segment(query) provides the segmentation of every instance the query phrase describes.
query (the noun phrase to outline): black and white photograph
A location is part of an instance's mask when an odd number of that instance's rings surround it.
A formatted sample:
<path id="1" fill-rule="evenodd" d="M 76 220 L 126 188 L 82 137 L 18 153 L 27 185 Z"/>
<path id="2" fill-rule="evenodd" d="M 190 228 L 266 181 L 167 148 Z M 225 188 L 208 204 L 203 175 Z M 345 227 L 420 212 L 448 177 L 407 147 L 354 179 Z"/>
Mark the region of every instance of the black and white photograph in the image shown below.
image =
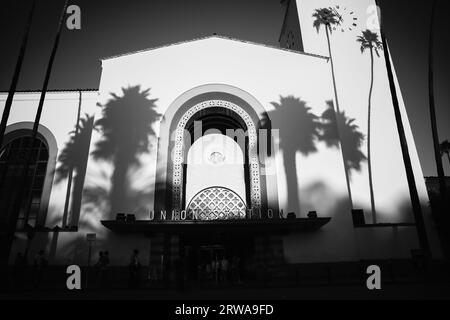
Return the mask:
<path id="1" fill-rule="evenodd" d="M 449 60 L 450 2 L 443 0 L 418 1 L 395 0 L 125 0 L 2 0 L 0 10 L 0 300 L 147 300 L 173 319 L 247 317 L 273 318 L 283 312 L 283 300 L 291 306 L 298 300 L 450 300 L 450 64 Z"/>

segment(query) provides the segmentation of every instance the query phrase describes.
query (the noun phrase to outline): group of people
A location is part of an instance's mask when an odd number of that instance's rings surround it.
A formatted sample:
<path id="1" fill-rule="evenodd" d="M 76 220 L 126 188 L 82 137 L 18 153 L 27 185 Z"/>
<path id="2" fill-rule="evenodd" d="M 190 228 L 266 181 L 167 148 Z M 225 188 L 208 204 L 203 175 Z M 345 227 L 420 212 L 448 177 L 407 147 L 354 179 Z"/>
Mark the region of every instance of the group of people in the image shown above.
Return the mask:
<path id="1" fill-rule="evenodd" d="M 241 283 L 240 266 L 240 258 L 235 255 L 229 261 L 225 255 L 220 258 L 216 255 L 213 259 L 205 263 L 199 264 L 198 269 L 198 279 L 205 281 L 213 281 L 216 283 Z M 104 288 L 108 287 L 109 281 L 109 272 L 110 258 L 108 250 L 98 252 L 98 259 L 94 266 L 95 272 L 95 281 L 98 288 Z M 43 276 L 48 263 L 44 250 L 40 250 L 35 256 L 31 275 L 31 283 L 36 289 L 41 286 Z M 129 273 L 129 288 L 138 288 L 140 284 L 142 267 L 140 260 L 139 252 L 136 248 L 132 253 L 130 258 L 128 267 Z M 13 271 L 13 279 L 15 287 L 19 288 L 25 285 L 26 272 L 28 265 L 26 254 L 18 253 L 15 260 Z M 179 280 L 184 278 L 185 271 L 183 267 L 184 264 L 180 260 L 177 270 Z M 154 274 L 152 278 L 157 276 Z"/>
<path id="2" fill-rule="evenodd" d="M 241 283 L 240 272 L 240 259 L 237 255 L 232 257 L 230 262 L 225 255 L 220 259 L 216 256 L 213 260 L 204 264 L 199 265 L 199 271 L 200 279 L 207 280 L 212 280 L 218 283 L 224 283 L 228 282 L 237 283 Z"/>

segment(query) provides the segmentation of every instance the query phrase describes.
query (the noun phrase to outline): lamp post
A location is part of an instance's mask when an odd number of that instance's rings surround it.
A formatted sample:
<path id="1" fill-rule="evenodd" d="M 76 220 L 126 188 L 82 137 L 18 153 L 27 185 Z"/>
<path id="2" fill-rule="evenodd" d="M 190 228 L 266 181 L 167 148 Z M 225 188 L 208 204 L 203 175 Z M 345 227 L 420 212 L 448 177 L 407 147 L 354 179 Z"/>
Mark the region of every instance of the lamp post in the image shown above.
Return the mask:
<path id="1" fill-rule="evenodd" d="M 88 243 L 88 253 L 87 268 L 86 277 L 85 288 L 88 288 L 89 271 L 90 269 L 91 261 L 92 245 L 96 240 L 96 234 L 94 233 L 89 233 L 91 234 L 86 234 L 86 240 Z"/>

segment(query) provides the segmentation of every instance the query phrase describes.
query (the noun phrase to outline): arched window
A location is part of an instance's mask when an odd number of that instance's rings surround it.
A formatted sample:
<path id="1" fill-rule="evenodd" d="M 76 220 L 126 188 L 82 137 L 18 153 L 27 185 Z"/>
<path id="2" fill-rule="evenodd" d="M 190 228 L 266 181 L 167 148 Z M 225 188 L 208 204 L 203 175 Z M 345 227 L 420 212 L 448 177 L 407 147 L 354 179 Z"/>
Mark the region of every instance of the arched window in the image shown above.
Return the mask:
<path id="1" fill-rule="evenodd" d="M 23 180 L 22 176 L 31 140 L 30 135 L 19 135 L 10 140 L 0 152 L 0 208 L 1 224 L 7 223 L 8 225 L 13 212 L 14 200 L 19 191 L 20 185 Z M 42 197 L 49 158 L 49 149 L 44 137 L 38 136 L 32 147 L 32 158 L 28 172 L 26 187 L 16 225 L 18 229 L 23 229 L 27 224 L 33 227 L 36 226 L 41 210 Z"/>

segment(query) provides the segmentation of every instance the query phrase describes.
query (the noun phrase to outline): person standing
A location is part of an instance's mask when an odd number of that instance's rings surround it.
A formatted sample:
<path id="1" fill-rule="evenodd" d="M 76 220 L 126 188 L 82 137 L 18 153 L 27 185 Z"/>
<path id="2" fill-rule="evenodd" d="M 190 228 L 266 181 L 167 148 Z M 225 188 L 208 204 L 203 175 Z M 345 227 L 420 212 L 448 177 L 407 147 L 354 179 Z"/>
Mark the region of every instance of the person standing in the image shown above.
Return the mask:
<path id="1" fill-rule="evenodd" d="M 14 288 L 19 290 L 23 288 L 26 264 L 26 260 L 24 256 L 21 252 L 18 252 L 14 263 L 13 270 L 13 282 Z"/>
<path id="2" fill-rule="evenodd" d="M 238 256 L 234 255 L 232 258 L 231 265 L 232 281 L 235 283 L 241 283 L 240 276 L 239 263 L 240 265 L 240 259 Z"/>
<path id="3" fill-rule="evenodd" d="M 229 262 L 226 257 L 225 254 L 220 262 L 220 274 L 221 278 L 220 281 L 222 282 L 226 282 L 228 278 L 228 272 Z"/>
<path id="4" fill-rule="evenodd" d="M 42 282 L 43 274 L 44 276 L 44 271 L 48 264 L 48 262 L 45 256 L 45 251 L 41 249 L 35 257 L 34 261 L 33 284 L 36 289 L 40 288 Z"/>
<path id="5" fill-rule="evenodd" d="M 107 250 L 103 252 L 103 257 L 102 257 L 100 266 L 102 275 L 100 285 L 104 288 L 108 286 L 109 285 L 108 270 L 108 266 L 110 262 L 109 257 L 109 253 Z"/>
<path id="6" fill-rule="evenodd" d="M 139 285 L 140 264 L 139 257 L 139 252 L 136 248 L 130 258 L 129 273 L 130 273 L 129 284 L 130 288 L 137 288 Z"/>
<path id="7" fill-rule="evenodd" d="M 216 255 L 212 262 L 212 269 L 214 280 L 217 284 L 219 280 L 218 272 L 219 274 L 219 262 L 217 256 L 218 255 Z"/>
<path id="8" fill-rule="evenodd" d="M 96 282 L 98 287 L 100 287 L 102 282 L 103 274 L 102 264 L 103 256 L 103 251 L 99 251 L 99 254 L 97 263 L 95 264 Z"/>

